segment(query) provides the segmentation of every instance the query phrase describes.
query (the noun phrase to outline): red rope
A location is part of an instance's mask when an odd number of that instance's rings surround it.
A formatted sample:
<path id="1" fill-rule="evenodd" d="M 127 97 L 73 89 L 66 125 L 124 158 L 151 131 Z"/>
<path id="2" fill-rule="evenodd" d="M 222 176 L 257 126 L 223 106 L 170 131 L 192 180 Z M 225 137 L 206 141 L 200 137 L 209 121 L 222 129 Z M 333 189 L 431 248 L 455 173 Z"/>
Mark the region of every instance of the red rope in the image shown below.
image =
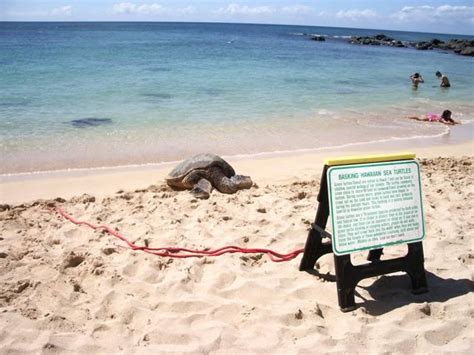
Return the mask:
<path id="1" fill-rule="evenodd" d="M 85 221 L 79 221 L 67 214 L 60 208 L 56 206 L 56 211 L 63 217 L 76 225 L 84 225 L 96 230 L 102 230 L 126 243 L 129 248 L 133 250 L 140 250 L 147 253 L 163 257 L 184 258 L 210 256 L 217 256 L 228 253 L 237 253 L 252 254 L 259 253 L 268 255 L 271 261 L 276 262 L 282 262 L 292 260 L 305 250 L 303 248 L 295 250 L 289 253 L 285 254 L 278 253 L 269 249 L 261 248 L 243 248 L 236 246 L 227 246 L 212 250 L 198 250 L 176 247 L 163 247 L 155 248 L 144 246 L 139 246 L 129 241 L 128 239 L 118 232 L 105 225 L 95 225 Z"/>

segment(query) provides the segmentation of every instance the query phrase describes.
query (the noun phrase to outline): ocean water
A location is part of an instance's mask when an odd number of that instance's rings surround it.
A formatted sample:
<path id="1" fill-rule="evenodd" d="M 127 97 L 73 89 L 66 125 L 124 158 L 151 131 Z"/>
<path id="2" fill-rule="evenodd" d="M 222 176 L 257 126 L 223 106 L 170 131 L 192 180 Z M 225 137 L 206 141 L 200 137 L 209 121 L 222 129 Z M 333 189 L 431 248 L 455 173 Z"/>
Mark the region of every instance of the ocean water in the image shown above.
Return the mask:
<path id="1" fill-rule="evenodd" d="M 473 91 L 474 75 L 474 58 L 441 51 L 420 51 L 413 49 L 353 45 L 346 43 L 349 36 L 383 33 L 400 40 L 449 39 L 462 36 L 342 28 L 232 24 L 174 23 L 5 23 L 0 23 L 0 174 L 139 164 L 154 164 L 183 159 L 200 152 L 209 151 L 223 155 L 246 155 L 297 150 L 314 150 L 373 141 L 401 140 L 415 137 L 428 138 L 449 134 L 449 128 L 440 124 L 429 124 L 407 120 L 406 116 L 449 109 L 471 130 L 474 117 Z M 442 90 L 434 74 L 437 70 L 447 74 L 452 82 L 452 88 Z M 412 90 L 409 75 L 419 71 L 426 81 L 417 90 Z M 327 35 L 325 42 L 311 41 L 305 34 Z"/>

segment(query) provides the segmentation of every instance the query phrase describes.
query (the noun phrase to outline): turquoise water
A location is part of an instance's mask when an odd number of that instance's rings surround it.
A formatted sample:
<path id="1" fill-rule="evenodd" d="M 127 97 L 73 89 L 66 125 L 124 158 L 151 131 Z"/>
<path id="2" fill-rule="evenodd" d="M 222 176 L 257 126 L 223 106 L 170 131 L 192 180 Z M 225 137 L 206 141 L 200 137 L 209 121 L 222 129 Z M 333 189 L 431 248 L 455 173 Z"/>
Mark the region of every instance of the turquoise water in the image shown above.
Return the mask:
<path id="1" fill-rule="evenodd" d="M 474 59 L 445 52 L 356 45 L 347 44 L 346 37 L 352 35 L 374 35 L 381 31 L 315 27 L 223 24 L 161 23 L 0 23 L 0 119 L 2 163 L 0 173 L 11 173 L 74 168 L 153 163 L 183 159 L 203 150 L 228 155 L 320 148 L 376 140 L 434 136 L 448 133 L 445 126 L 408 122 L 403 116 L 451 109 L 457 119 L 467 122 L 473 121 Z M 383 31 L 387 35 L 403 40 L 449 39 L 453 36 L 402 32 Z M 438 70 L 448 74 L 454 87 L 442 90 L 434 74 Z M 420 72 L 427 81 L 413 92 L 408 76 L 415 71 Z M 303 33 L 328 35 L 326 42 L 310 41 Z"/>

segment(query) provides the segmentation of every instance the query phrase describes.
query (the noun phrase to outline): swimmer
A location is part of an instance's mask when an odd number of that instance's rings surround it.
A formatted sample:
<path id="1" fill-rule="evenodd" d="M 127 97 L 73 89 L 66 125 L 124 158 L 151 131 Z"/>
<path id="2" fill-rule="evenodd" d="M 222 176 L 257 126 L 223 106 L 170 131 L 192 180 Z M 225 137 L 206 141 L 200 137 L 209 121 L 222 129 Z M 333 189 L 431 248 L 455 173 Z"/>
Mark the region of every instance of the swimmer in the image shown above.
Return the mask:
<path id="1" fill-rule="evenodd" d="M 418 88 L 418 84 L 420 83 L 424 83 L 424 81 L 422 77 L 419 73 L 415 73 L 410 76 L 413 86 L 413 88 Z"/>
<path id="2" fill-rule="evenodd" d="M 449 80 L 447 76 L 442 74 L 441 72 L 437 71 L 435 74 L 437 78 L 441 81 L 440 86 L 441 87 L 446 87 L 446 88 L 451 86 Z"/>
<path id="3" fill-rule="evenodd" d="M 450 125 L 460 124 L 460 122 L 454 121 L 451 116 L 452 112 L 449 110 L 444 110 L 441 116 L 438 115 L 433 113 L 428 113 L 427 115 L 419 116 L 412 116 L 407 118 L 412 119 L 414 119 L 419 121 L 438 122 L 445 124 Z"/>

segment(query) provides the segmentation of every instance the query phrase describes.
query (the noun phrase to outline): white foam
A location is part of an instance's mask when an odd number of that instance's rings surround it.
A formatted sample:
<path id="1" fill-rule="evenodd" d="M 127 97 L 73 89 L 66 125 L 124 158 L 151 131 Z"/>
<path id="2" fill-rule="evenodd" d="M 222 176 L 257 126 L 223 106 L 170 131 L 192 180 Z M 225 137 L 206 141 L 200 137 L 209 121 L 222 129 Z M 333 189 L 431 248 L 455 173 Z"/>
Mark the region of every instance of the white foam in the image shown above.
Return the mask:
<path id="1" fill-rule="evenodd" d="M 320 115 L 331 115 L 336 114 L 334 113 L 336 112 L 325 109 L 321 109 L 317 111 L 317 114 Z"/>
<path id="2" fill-rule="evenodd" d="M 443 132 L 438 134 L 427 136 L 413 136 L 408 138 L 406 137 L 393 137 L 382 139 L 370 141 L 356 142 L 338 145 L 321 147 L 315 148 L 304 148 L 292 150 L 283 150 L 264 152 L 248 154 L 239 154 L 235 155 L 223 156 L 224 158 L 231 159 L 248 159 L 258 157 L 267 157 L 290 154 L 305 153 L 315 153 L 323 151 L 333 150 L 359 146 L 369 145 L 373 144 L 386 143 L 398 141 L 407 141 L 421 139 L 432 139 L 439 138 L 448 134 L 449 132 L 449 127 Z"/>

